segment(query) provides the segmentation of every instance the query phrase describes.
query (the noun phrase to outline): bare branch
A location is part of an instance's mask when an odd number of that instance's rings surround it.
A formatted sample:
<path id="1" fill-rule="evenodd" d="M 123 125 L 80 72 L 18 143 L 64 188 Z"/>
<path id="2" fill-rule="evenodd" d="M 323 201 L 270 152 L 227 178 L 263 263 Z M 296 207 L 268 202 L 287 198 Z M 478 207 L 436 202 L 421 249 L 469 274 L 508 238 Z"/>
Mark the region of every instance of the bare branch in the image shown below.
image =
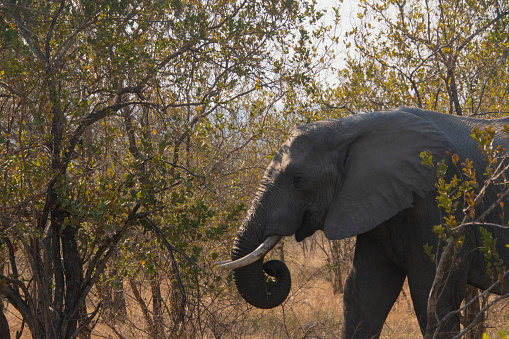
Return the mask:
<path id="1" fill-rule="evenodd" d="M 483 32 L 490 27 L 494 25 L 506 16 L 509 15 L 509 11 L 505 11 L 505 12 L 498 13 L 498 15 L 490 21 L 483 26 L 479 28 L 473 33 L 469 36 L 458 46 L 457 50 L 458 52 L 460 51 L 468 45 L 475 37 Z"/>
<path id="2" fill-rule="evenodd" d="M 354 115 L 355 113 L 346 105 L 339 106 L 335 106 L 325 101 L 322 94 L 320 94 L 320 103 L 324 105 L 326 107 L 330 109 L 341 110 L 345 110 L 349 112 L 350 114 Z"/>
<path id="3" fill-rule="evenodd" d="M 161 160 L 160 161 L 169 165 L 173 167 L 182 169 L 192 176 L 202 179 L 204 184 L 208 190 L 214 193 L 216 192 L 208 186 L 207 182 L 206 177 L 202 175 L 198 175 L 194 173 L 185 167 L 181 165 L 175 164 L 167 161 Z M 146 160 L 144 161 L 150 161 L 153 157 Z"/>
<path id="4" fill-rule="evenodd" d="M 50 60 L 50 43 L 53 36 L 53 31 L 58 17 L 63 10 L 66 1 L 65 0 L 61 0 L 60 5 L 56 12 L 52 17 L 52 20 L 49 27 L 47 34 L 45 43 L 46 53 L 46 60 Z"/>
<path id="5" fill-rule="evenodd" d="M 173 268 L 176 276 L 179 288 L 182 298 L 180 306 L 179 314 L 179 318 L 176 320 L 171 332 L 172 333 L 176 330 L 177 326 L 183 321 L 183 317 L 187 300 L 187 296 L 185 291 L 183 282 L 179 272 L 179 268 L 174 256 L 172 252 L 176 249 L 170 245 L 166 238 L 159 228 L 148 218 L 144 218 L 144 220 L 158 235 L 168 249 Z M 184 256 L 188 261 L 198 268 L 197 264 L 188 257 Z M 170 334 L 170 339 L 172 336 Z"/>

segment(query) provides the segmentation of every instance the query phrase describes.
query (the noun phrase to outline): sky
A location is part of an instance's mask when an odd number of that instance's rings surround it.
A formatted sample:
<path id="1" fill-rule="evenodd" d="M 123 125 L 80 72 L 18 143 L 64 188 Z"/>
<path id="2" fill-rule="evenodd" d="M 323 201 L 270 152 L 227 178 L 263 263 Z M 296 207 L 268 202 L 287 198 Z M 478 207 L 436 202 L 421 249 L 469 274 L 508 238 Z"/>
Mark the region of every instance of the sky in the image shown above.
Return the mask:
<path id="1" fill-rule="evenodd" d="M 357 16 L 358 10 L 359 0 L 317 0 L 317 4 L 318 8 L 327 10 L 327 14 L 321 19 L 327 24 L 333 24 L 333 12 L 332 7 L 339 7 L 340 9 L 341 21 L 336 34 L 341 37 L 340 42 L 335 51 L 336 57 L 333 67 L 337 69 L 344 67 L 347 50 L 345 44 L 341 41 L 345 40 L 345 33 L 351 30 L 354 25 L 359 20 Z M 331 85 L 334 85 L 337 81 L 335 72 L 330 74 L 325 74 L 325 81 Z"/>
<path id="2" fill-rule="evenodd" d="M 342 18 L 341 25 L 343 33 L 347 31 L 352 27 L 354 22 L 357 20 L 357 16 L 359 0 L 344 0 L 341 2 L 337 0 L 318 0 L 318 5 L 322 8 L 327 8 L 333 6 L 339 6 L 341 10 Z"/>

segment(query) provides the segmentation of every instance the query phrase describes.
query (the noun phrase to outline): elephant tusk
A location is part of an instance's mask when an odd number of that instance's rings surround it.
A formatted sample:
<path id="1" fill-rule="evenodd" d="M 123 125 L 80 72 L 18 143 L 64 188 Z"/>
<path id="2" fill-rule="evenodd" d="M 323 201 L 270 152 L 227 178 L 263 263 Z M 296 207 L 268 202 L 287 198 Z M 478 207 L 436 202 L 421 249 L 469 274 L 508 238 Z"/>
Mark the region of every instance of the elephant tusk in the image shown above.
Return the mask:
<path id="1" fill-rule="evenodd" d="M 269 237 L 257 248 L 249 254 L 241 258 L 234 261 L 225 261 L 217 262 L 214 264 L 219 266 L 217 267 L 223 268 L 234 269 L 250 265 L 266 255 L 280 240 L 283 237 L 278 235 L 274 235 Z"/>

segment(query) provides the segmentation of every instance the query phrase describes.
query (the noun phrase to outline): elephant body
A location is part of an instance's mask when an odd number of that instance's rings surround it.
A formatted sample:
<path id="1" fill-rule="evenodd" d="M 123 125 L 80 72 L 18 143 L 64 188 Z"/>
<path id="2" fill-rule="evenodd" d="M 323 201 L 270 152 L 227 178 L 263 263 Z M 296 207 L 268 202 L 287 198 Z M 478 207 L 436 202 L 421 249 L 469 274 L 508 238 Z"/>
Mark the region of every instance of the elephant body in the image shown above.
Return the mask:
<path id="1" fill-rule="evenodd" d="M 295 129 L 276 155 L 266 171 L 259 190 L 235 240 L 231 256 L 234 261 L 249 254 L 269 237 L 294 235 L 299 242 L 319 229 L 323 231 L 328 239 L 336 240 L 356 236 L 357 240 L 352 269 L 346 281 L 344 297 L 344 338 L 371 338 L 379 336 L 386 318 L 407 278 L 414 307 L 422 333 L 426 330 L 428 297 L 435 276 L 436 264 L 423 249 L 430 246 L 439 251 L 443 246 L 433 228 L 444 220 L 436 201 L 436 174 L 432 168 L 421 163 L 420 152 L 431 151 L 434 162 L 444 159 L 449 166 L 447 178 L 460 174 L 459 164 L 468 158 L 474 162 L 480 184 L 486 166 L 483 155 L 471 134 L 474 126 L 485 128 L 491 125 L 498 131 L 509 122 L 508 118 L 485 120 L 454 116 L 410 107 L 393 110 L 356 115 L 340 119 L 322 121 Z M 437 309 L 439 319 L 458 308 L 465 295 L 467 283 L 483 290 L 493 285 L 496 279 L 487 274 L 486 259 L 479 249 L 483 244 L 482 235 L 478 226 L 467 227 L 458 258 L 448 268 L 448 279 L 442 288 Z M 275 307 L 284 301 L 290 290 L 290 274 L 285 265 L 277 261 L 265 262 L 261 259 L 246 266 L 234 268 L 234 278 L 239 292 L 249 303 L 262 308 Z M 497 240 L 497 250 L 504 262 L 509 262 L 509 229 L 485 225 Z M 459 314 L 449 318 L 440 329 L 440 337 L 448 337 L 459 330 Z M 478 216 L 497 199 L 497 194 L 504 188 L 494 187 L 485 194 L 482 205 L 477 208 Z M 509 204 L 502 204 L 486 217 L 485 222 L 503 223 L 499 217 L 509 216 L 506 209 Z M 509 142 L 499 132 L 492 143 L 508 148 Z M 500 294 L 509 292 L 508 281 L 497 285 L 493 291 Z M 275 283 L 266 283 L 264 272 L 275 277 Z M 456 167 L 451 160 L 451 154 L 457 154 L 460 160 Z M 460 206 L 457 218 L 462 219 Z"/>

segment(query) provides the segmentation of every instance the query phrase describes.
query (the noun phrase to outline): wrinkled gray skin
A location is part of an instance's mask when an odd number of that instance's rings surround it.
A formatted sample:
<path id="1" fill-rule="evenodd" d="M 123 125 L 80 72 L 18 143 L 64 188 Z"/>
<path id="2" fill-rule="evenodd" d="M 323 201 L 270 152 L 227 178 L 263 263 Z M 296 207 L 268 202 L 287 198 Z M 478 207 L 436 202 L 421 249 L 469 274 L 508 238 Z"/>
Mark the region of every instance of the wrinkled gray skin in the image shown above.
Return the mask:
<path id="1" fill-rule="evenodd" d="M 404 280 L 408 279 L 413 304 L 422 332 L 426 327 L 426 313 L 427 299 L 435 272 L 435 266 L 424 250 L 424 244 L 442 248 L 431 226 L 441 223 L 435 199 L 436 176 L 432 169 L 421 164 L 420 152 L 427 150 L 432 152 L 435 162 L 442 158 L 448 162 L 450 171 L 455 171 L 446 152 L 459 155 L 460 163 L 467 158 L 484 167 L 483 157 L 470 134 L 473 126 L 485 127 L 491 124 L 499 130 L 509 119 L 485 120 L 466 118 L 409 108 L 357 115 L 341 119 L 322 121 L 294 129 L 267 169 L 256 197 L 237 235 L 232 252 L 232 261 L 241 258 L 252 251 L 270 235 L 292 236 L 299 241 L 322 229 L 328 239 L 340 239 L 357 236 L 353 267 L 347 279 L 344 297 L 344 338 L 378 338 L 387 315 L 401 290 Z M 262 259 L 253 264 L 234 270 L 234 278 L 239 291 L 246 301 L 259 308 L 271 308 L 280 305 L 286 298 L 290 289 L 290 274 L 283 262 L 271 261 L 262 266 Z M 478 229 L 473 227 L 467 230 L 460 264 L 449 270 L 450 276 L 439 303 L 438 311 L 441 316 L 458 308 L 464 296 L 467 283 L 484 290 L 493 283 L 486 273 L 485 260 L 477 248 L 482 242 Z M 488 228 L 498 240 L 500 255 L 509 263 L 509 254 L 504 245 L 509 243 L 509 231 Z M 459 329 L 459 318 L 455 315 L 443 328 L 442 338 Z M 479 212 L 496 198 L 493 190 L 487 194 Z M 498 134 L 494 143 L 509 146 L 507 140 Z M 276 283 L 267 283 L 263 270 L 268 274 L 276 277 Z M 501 215 L 500 208 L 492 214 Z M 480 167 L 477 172 L 481 174 L 485 171 Z M 503 292 L 499 285 L 495 292 Z"/>

